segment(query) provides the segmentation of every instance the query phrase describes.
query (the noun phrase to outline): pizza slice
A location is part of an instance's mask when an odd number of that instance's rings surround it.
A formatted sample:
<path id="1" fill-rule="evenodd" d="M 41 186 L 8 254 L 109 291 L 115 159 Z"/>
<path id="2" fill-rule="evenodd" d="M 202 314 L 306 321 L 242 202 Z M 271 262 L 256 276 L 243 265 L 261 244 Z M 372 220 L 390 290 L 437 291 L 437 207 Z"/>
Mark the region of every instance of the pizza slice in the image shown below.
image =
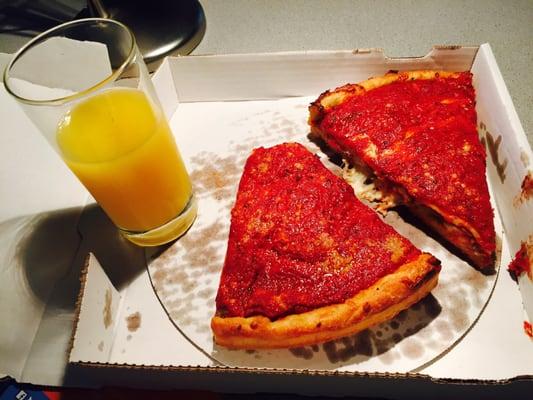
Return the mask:
<path id="1" fill-rule="evenodd" d="M 391 73 L 356 84 L 349 84 L 324 93 L 310 106 L 309 122 L 312 133 L 320 137 L 334 151 L 340 154 L 374 180 L 375 186 L 394 204 L 402 204 L 446 241 L 456 248 L 479 269 L 493 268 L 495 256 L 495 234 L 493 216 L 486 179 L 486 152 L 479 139 L 476 126 L 475 93 L 470 72 L 409 71 L 409 72 Z"/>
<path id="2" fill-rule="evenodd" d="M 216 315 L 212 318 L 211 325 L 216 343 L 231 348 L 281 348 L 302 346 L 330 340 L 352 334 L 389 319 L 427 295 L 437 284 L 440 262 L 431 255 L 420 251 L 388 225 L 372 210 L 360 202 L 349 185 L 326 168 L 319 159 L 299 144 L 291 143 L 255 149 L 247 161 L 240 181 L 236 202 L 232 211 L 228 246 L 216 300 Z"/>

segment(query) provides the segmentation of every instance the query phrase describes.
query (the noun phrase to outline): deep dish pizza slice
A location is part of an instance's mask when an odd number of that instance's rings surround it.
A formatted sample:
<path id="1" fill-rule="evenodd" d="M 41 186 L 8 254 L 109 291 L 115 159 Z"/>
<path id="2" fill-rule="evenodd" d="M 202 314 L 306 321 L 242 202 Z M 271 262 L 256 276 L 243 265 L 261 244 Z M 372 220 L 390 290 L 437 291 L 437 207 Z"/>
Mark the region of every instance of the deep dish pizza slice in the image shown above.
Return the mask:
<path id="1" fill-rule="evenodd" d="M 227 252 L 216 299 L 216 314 L 212 319 L 211 325 L 217 344 L 232 348 L 270 348 L 293 347 L 321 342 L 352 334 L 389 319 L 427 295 L 437 283 L 440 264 L 432 255 L 421 252 L 356 198 L 351 187 L 325 167 L 320 160 L 301 145 L 292 143 L 254 150 L 245 165 L 232 215 Z"/>
<path id="2" fill-rule="evenodd" d="M 377 186 L 398 204 L 403 204 L 447 241 L 457 248 L 479 269 L 492 268 L 495 256 L 495 235 L 492 209 L 485 175 L 486 163 L 485 151 L 478 137 L 476 123 L 475 96 L 471 72 L 412 71 L 391 73 L 356 84 L 349 84 L 322 94 L 310 107 L 309 121 L 313 134 L 320 136 L 332 150 L 339 153 L 374 179 Z"/>

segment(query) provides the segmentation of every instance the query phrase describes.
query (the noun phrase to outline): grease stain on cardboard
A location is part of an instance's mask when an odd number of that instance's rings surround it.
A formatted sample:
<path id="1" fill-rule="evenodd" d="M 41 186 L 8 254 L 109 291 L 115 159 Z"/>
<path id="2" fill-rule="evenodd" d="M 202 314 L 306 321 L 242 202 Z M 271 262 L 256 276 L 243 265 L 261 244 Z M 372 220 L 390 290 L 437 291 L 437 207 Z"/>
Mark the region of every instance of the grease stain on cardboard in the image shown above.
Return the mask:
<path id="1" fill-rule="evenodd" d="M 127 327 L 128 331 L 133 332 L 137 331 L 141 325 L 141 315 L 139 312 L 135 312 L 126 317 L 126 319 Z"/>
<path id="2" fill-rule="evenodd" d="M 527 168 L 529 167 L 529 163 L 530 163 L 528 154 L 527 153 L 525 150 L 521 149 L 520 155 L 520 159 L 524 167 Z"/>
<path id="3" fill-rule="evenodd" d="M 103 314 L 103 320 L 104 326 L 106 329 L 111 325 L 112 321 L 112 313 L 111 309 L 112 301 L 112 294 L 111 289 L 108 288 L 105 293 L 104 305 Z"/>
<path id="4" fill-rule="evenodd" d="M 505 171 L 507 167 L 508 161 L 507 159 L 500 160 L 499 149 L 502 142 L 502 137 L 503 136 L 499 135 L 495 138 L 487 129 L 486 125 L 482 121 L 479 126 L 482 135 L 481 142 L 487 147 L 492 161 L 496 168 L 497 173 L 502 184 L 505 182 L 506 176 Z"/>

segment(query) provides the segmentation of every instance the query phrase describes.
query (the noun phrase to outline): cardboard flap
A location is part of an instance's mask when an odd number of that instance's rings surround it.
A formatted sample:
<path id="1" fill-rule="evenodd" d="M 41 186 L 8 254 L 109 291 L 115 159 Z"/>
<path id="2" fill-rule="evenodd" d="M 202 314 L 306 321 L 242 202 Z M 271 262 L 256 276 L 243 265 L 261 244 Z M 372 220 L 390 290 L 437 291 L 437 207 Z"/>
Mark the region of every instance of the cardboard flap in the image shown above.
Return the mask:
<path id="1" fill-rule="evenodd" d="M 478 127 L 481 139 L 485 141 L 487 152 L 487 161 L 490 178 L 496 189 L 495 195 L 499 210 L 505 222 L 512 254 L 519 248 L 521 240 L 525 240 L 533 223 L 533 201 L 517 201 L 523 180 L 531 168 L 530 163 L 533 158 L 533 154 L 515 110 L 512 102 L 489 45 L 482 45 L 472 69 L 477 99 Z"/>
<path id="2" fill-rule="evenodd" d="M 193 56 L 173 58 L 168 59 L 174 83 L 178 91 L 180 102 L 253 100 L 316 95 L 326 88 L 333 88 L 349 82 L 356 82 L 364 80 L 373 75 L 383 74 L 390 70 L 427 69 L 469 70 L 477 51 L 477 47 L 448 46 L 435 48 L 423 57 L 403 58 L 388 58 L 381 49 L 362 49 L 339 51 L 308 51 L 253 54 L 239 54 L 208 56 Z"/>
<path id="3" fill-rule="evenodd" d="M 93 254 L 87 256 L 85 268 L 81 276 L 81 289 L 79 295 L 71 349 L 69 358 L 69 362 L 81 362 L 85 361 L 102 362 L 107 362 L 111 352 L 115 335 L 117 321 L 122 298 L 109 279 Z"/>
<path id="4" fill-rule="evenodd" d="M 176 88 L 172 77 L 172 73 L 170 68 L 169 59 L 166 57 L 162 64 L 152 76 L 152 81 L 160 103 L 167 120 L 170 120 L 178 105 L 178 97 Z"/>
<path id="5" fill-rule="evenodd" d="M 488 174 L 494 188 L 494 196 L 504 224 L 505 232 L 508 241 L 511 257 L 515 255 L 522 243 L 528 243 L 533 232 L 533 202 L 531 198 L 531 193 L 524 192 L 526 182 L 532 175 L 531 161 L 533 157 L 532 152 L 489 44 L 481 46 L 472 69 L 477 96 L 478 128 L 481 139 L 485 144 L 487 153 Z M 525 309 L 530 321 L 533 321 L 533 283 L 526 273 L 519 279 L 519 285 Z"/>

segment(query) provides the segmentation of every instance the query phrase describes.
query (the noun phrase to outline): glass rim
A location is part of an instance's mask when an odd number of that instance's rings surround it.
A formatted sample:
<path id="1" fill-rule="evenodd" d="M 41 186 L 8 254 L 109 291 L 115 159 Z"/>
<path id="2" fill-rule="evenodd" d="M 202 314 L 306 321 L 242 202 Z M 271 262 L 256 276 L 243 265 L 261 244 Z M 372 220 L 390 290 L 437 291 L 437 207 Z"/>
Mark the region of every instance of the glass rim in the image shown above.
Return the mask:
<path id="1" fill-rule="evenodd" d="M 33 38 L 17 51 L 4 70 L 3 77 L 3 83 L 5 88 L 8 93 L 22 103 L 33 105 L 60 105 L 82 97 L 104 86 L 117 78 L 132 61 L 135 57 L 136 41 L 132 31 L 127 26 L 120 22 L 112 19 L 104 18 L 85 18 L 67 22 L 51 28 Z M 13 66 L 28 50 L 36 45 L 46 36 L 48 36 L 56 31 L 67 28 L 88 23 L 95 23 L 97 22 L 110 23 L 120 27 L 125 30 L 131 39 L 131 46 L 125 59 L 118 68 L 109 75 L 92 86 L 69 95 L 50 99 L 39 100 L 26 98 L 18 94 L 9 86 L 8 81 L 10 77 L 10 72 Z"/>

